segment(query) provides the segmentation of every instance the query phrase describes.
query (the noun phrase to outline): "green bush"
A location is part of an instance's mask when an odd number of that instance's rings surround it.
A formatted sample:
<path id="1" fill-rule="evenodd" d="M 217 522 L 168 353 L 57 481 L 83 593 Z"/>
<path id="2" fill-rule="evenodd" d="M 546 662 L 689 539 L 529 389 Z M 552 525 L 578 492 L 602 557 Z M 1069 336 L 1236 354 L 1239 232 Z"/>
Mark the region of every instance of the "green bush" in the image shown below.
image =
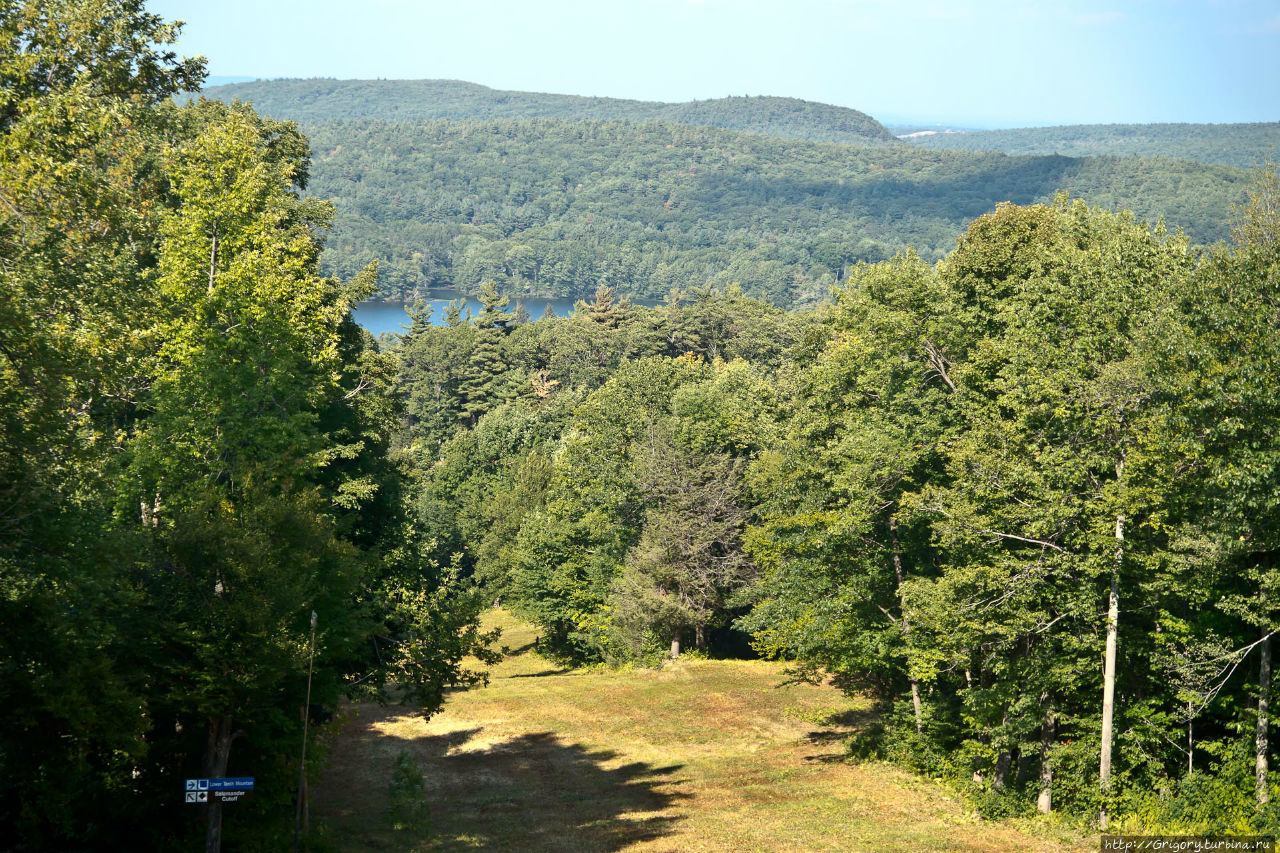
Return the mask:
<path id="1" fill-rule="evenodd" d="M 418 765 L 407 752 L 402 751 L 395 757 L 389 787 L 389 809 L 393 827 L 397 830 L 421 832 L 426 830 L 428 814 L 424 787 L 425 779 Z"/>

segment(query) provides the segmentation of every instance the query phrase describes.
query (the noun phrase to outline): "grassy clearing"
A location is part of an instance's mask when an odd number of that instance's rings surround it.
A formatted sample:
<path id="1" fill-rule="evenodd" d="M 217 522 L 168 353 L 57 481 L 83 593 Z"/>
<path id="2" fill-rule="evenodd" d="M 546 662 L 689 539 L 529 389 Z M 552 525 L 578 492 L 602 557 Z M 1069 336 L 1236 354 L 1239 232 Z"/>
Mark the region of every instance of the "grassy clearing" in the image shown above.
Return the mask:
<path id="1" fill-rule="evenodd" d="M 313 791 L 312 816 L 333 850 L 784 851 L 1062 851 L 1092 848 L 1049 822 L 982 823 L 947 789 L 885 765 L 844 762 L 842 739 L 863 721 L 865 708 L 828 687 L 782 686 L 781 666 L 773 662 L 682 660 L 659 669 L 563 671 L 532 652 L 533 630 L 504 611 L 493 611 L 488 620 L 504 628 L 503 642 L 512 652 L 493 672 L 490 687 L 452 693 L 443 712 L 426 722 L 397 708 L 353 705 L 349 722 L 331 745 L 329 766 Z M 397 757 L 405 753 L 425 776 L 426 823 L 395 826 L 387 797 Z"/>

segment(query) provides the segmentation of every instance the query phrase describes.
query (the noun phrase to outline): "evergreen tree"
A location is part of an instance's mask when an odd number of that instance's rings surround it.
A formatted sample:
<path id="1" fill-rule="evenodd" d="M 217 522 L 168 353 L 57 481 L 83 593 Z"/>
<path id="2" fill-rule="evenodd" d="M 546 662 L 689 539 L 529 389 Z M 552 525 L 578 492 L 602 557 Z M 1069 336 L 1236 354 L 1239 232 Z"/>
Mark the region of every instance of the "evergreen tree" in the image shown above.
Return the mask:
<path id="1" fill-rule="evenodd" d="M 733 596 L 751 579 L 752 565 L 740 546 L 745 515 L 739 503 L 740 462 L 722 454 L 695 454 L 676 447 L 658 424 L 654 424 L 643 453 L 641 484 L 650 507 L 641 534 L 611 592 L 611 619 L 616 632 L 629 652 L 637 657 L 656 636 L 670 641 L 671 657 L 679 656 L 682 632 L 692 630 L 696 648 L 706 650 L 709 629 L 723 623 Z"/>
<path id="2" fill-rule="evenodd" d="M 502 380 L 507 370 L 503 344 L 513 315 L 503 310 L 509 302 L 509 297 L 500 293 L 495 282 L 487 281 L 482 286 L 480 296 L 482 311 L 474 320 L 475 332 L 474 345 L 470 354 L 466 378 L 459 388 L 462 404 L 460 415 L 466 423 L 473 426 L 482 414 L 501 402 L 507 392 Z"/>

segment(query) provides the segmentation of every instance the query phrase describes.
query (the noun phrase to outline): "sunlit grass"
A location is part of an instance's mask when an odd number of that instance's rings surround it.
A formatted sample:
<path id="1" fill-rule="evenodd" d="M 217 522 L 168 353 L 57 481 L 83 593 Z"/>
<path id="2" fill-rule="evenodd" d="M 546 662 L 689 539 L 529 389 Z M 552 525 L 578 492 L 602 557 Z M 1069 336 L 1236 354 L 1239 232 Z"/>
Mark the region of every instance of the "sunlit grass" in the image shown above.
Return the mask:
<path id="1" fill-rule="evenodd" d="M 502 642 L 512 653 L 491 671 L 491 686 L 452 693 L 444 711 L 427 722 L 398 708 L 357 706 L 350 724 L 332 746 L 330 764 L 313 793 L 313 814 L 325 844 L 335 850 L 717 850 L 1052 851 L 1085 848 L 1044 824 L 979 823 L 968 807 L 946 788 L 882 764 L 845 762 L 842 736 L 861 722 L 867 708 L 826 686 L 782 685 L 782 666 L 772 662 L 681 659 L 656 670 L 564 670 L 533 652 L 534 630 L 503 610 L 490 612 L 487 622 L 504 627 Z M 428 826 L 396 830 L 388 810 L 388 791 L 395 757 L 403 752 L 417 762 L 425 777 Z"/>

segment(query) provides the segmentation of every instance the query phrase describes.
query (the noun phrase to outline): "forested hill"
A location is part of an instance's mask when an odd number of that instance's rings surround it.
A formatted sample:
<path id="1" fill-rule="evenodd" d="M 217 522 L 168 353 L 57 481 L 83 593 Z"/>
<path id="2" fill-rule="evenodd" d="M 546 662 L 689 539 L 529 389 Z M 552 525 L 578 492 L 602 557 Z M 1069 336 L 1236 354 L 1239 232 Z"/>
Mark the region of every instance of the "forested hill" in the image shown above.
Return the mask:
<path id="1" fill-rule="evenodd" d="M 1268 159 L 1275 159 L 1280 149 L 1280 122 L 1226 124 L 1129 124 L 1083 125 L 932 134 L 911 137 L 906 141 L 930 149 L 998 151 L 1010 154 L 1059 154 L 1071 156 L 1096 156 L 1100 155 L 1184 158 L 1204 163 L 1253 168 Z"/>
<path id="2" fill-rule="evenodd" d="M 1127 209 L 1150 221 L 1162 216 L 1201 243 L 1226 237 L 1223 211 L 1244 198 L 1246 172 L 1184 161 L 1103 158 L 1029 157 L 923 150 L 908 146 L 854 147 L 660 123 L 534 120 L 469 122 L 304 122 L 315 152 L 310 192 L 336 201 L 338 215 L 325 257 L 329 270 L 345 276 L 378 258 L 384 296 L 395 298 L 429 287 L 456 287 L 473 293 L 484 279 L 496 279 L 507 293 L 586 297 L 602 282 L 631 295 L 662 298 L 672 289 L 740 282 L 744 290 L 784 306 L 816 300 L 855 262 L 883 260 L 912 245 L 929 261 L 943 257 L 967 222 L 1005 201 L 1027 203 L 1051 200 L 1061 188 L 1106 209 Z"/>
<path id="3" fill-rule="evenodd" d="M 309 122 L 337 119 L 429 120 L 554 118 L 668 122 L 753 132 L 789 138 L 864 144 L 896 144 L 896 137 L 874 118 L 853 109 L 783 97 L 732 97 L 682 103 L 671 103 L 495 90 L 478 84 L 449 80 L 341 80 L 323 79 L 261 81 L 208 88 L 204 94 L 214 99 L 250 101 L 260 113 L 273 117 Z"/>
<path id="4" fill-rule="evenodd" d="M 792 99 L 748 97 L 674 104 L 500 91 L 460 81 L 345 81 L 318 79 L 246 83 L 210 88 L 206 96 L 247 101 L 270 117 L 299 121 L 316 150 L 310 192 L 337 201 L 338 217 L 324 257 L 327 272 L 350 276 L 376 258 L 383 297 L 400 300 L 434 287 L 474 291 L 489 278 L 514 295 L 587 296 L 602 282 L 630 295 L 655 298 L 675 289 L 740 282 L 745 291 L 787 306 L 819 300 L 857 262 L 883 260 L 910 246 L 932 261 L 950 251 L 964 224 L 1002 202 L 1045 202 L 1062 189 L 1093 204 L 1184 229 L 1198 243 L 1226 237 L 1222 211 L 1243 200 L 1243 171 L 1182 161 L 930 151 L 898 142 L 880 123 L 858 111 Z"/>

